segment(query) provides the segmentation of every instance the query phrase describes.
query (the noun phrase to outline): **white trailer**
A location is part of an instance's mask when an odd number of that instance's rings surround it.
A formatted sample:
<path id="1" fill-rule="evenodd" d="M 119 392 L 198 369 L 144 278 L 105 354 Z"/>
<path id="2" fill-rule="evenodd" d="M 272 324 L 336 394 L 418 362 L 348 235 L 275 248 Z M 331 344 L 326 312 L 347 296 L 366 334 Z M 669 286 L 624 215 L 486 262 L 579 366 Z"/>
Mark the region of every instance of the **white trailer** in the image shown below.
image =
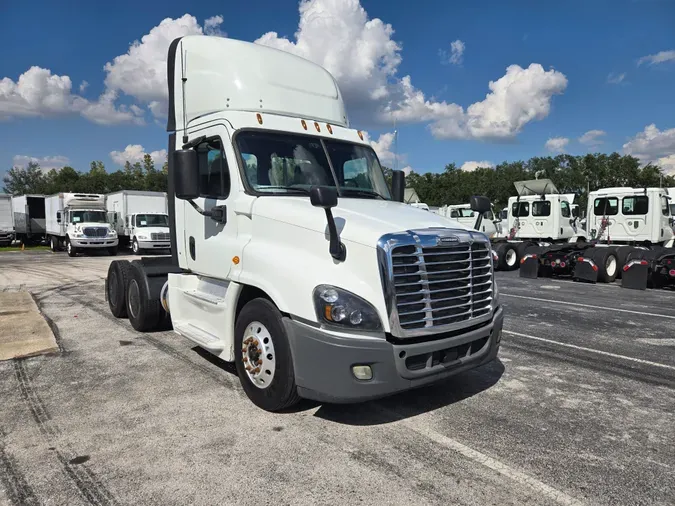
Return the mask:
<path id="1" fill-rule="evenodd" d="M 105 206 L 105 195 L 99 194 L 71 193 L 58 193 L 45 198 L 46 222 L 47 237 L 52 251 L 55 252 L 65 248 L 69 256 L 74 257 L 79 252 L 106 249 L 110 255 L 117 255 L 118 241 L 117 233 L 107 221 Z"/>
<path id="2" fill-rule="evenodd" d="M 12 196 L 8 194 L 0 194 L 0 246 L 8 246 L 13 242 L 15 233 L 14 226 L 14 218 L 12 208 Z"/>
<path id="3" fill-rule="evenodd" d="M 120 245 L 125 247 L 130 246 L 135 254 L 139 254 L 143 251 L 152 250 L 167 250 L 171 248 L 168 215 L 168 208 L 167 193 L 161 192 L 124 190 L 107 195 L 106 205 L 109 220 L 117 232 L 120 240 Z"/>
<path id="4" fill-rule="evenodd" d="M 226 361 L 234 362 L 244 393 L 264 410 L 278 411 L 298 402 L 301 397 L 327 402 L 354 402 L 377 398 L 435 382 L 497 359 L 504 316 L 493 274 L 491 245 L 486 235 L 426 211 L 404 204 L 404 173 L 394 170 L 390 189 L 379 161 L 363 132 L 350 127 L 339 88 L 333 76 L 318 65 L 294 55 L 256 44 L 219 37 L 192 35 L 173 40 L 168 51 L 168 95 L 169 215 L 173 255 L 111 262 L 106 280 L 106 297 L 112 314 L 129 319 L 134 329 L 145 332 L 170 323 L 174 331 Z M 472 197 L 472 208 L 482 214 L 490 209 L 489 198 Z"/>
<path id="5" fill-rule="evenodd" d="M 14 215 L 14 223 L 16 239 L 23 244 L 32 244 L 41 243 L 45 237 L 45 196 L 38 194 L 31 194 L 12 197 L 12 208 Z"/>

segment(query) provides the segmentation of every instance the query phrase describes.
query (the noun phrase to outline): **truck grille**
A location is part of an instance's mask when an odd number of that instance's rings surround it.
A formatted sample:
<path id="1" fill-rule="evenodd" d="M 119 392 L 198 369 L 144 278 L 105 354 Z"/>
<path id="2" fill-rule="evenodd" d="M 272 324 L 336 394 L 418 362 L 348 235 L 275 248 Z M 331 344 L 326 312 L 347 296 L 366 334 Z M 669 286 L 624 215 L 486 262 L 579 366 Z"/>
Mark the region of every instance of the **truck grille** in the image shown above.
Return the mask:
<path id="1" fill-rule="evenodd" d="M 412 233 L 400 234 L 388 243 L 386 256 L 387 261 L 385 291 L 388 295 L 388 302 L 392 331 L 396 336 L 396 331 L 405 337 L 435 333 L 473 325 L 492 316 L 493 267 L 489 243 L 484 235 L 468 231 L 444 230 L 436 230 L 436 234 L 452 234 L 452 238 L 445 243 L 438 240 L 442 235 L 431 236 Z M 406 235 L 413 240 L 405 240 Z"/>
<path id="2" fill-rule="evenodd" d="M 170 234 L 168 233 L 151 233 L 151 240 L 154 241 L 169 241 L 170 239 Z"/>
<path id="3" fill-rule="evenodd" d="M 103 237 L 107 236 L 108 230 L 107 228 L 101 227 L 87 227 L 83 229 L 83 231 L 84 235 L 88 237 Z"/>

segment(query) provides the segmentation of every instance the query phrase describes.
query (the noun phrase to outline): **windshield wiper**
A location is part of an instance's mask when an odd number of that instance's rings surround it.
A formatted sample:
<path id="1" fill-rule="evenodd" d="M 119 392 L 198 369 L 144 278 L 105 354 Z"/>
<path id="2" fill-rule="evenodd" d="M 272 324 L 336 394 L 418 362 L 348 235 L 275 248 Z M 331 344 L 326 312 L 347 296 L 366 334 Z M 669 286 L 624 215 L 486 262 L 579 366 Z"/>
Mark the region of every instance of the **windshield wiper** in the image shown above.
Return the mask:
<path id="1" fill-rule="evenodd" d="M 360 189 L 347 187 L 342 187 L 339 189 L 343 192 L 351 192 L 358 195 L 366 196 L 374 198 L 378 198 L 383 200 L 387 200 L 382 195 L 376 192 L 369 190 Z"/>
<path id="2" fill-rule="evenodd" d="M 294 186 L 265 186 L 263 187 L 265 190 L 270 189 L 280 189 L 303 193 L 303 194 L 310 195 L 310 191 L 308 189 L 300 187 Z"/>

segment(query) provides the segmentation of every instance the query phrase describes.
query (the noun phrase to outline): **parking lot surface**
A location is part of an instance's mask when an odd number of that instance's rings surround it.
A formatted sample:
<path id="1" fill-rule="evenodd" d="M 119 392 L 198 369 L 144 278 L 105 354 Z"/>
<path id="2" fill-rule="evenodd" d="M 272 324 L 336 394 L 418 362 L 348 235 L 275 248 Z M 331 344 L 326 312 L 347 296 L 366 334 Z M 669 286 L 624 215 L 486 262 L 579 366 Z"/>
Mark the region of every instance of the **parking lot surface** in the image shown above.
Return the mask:
<path id="1" fill-rule="evenodd" d="M 616 285 L 591 285 L 549 279 L 521 280 L 516 272 L 496 273 L 507 318 L 499 360 L 440 384 L 366 404 L 329 406 L 306 402 L 290 413 L 270 414 L 255 407 L 244 395 L 232 366 L 213 358 L 173 332 L 136 333 L 127 321 L 113 318 L 104 299 L 103 284 L 110 256 L 68 258 L 64 253 L 0 253 L 0 291 L 29 290 L 54 330 L 61 353 L 0 363 L 0 504 L 56 505 L 189 504 L 277 505 L 286 504 L 464 504 L 468 505 L 579 504 L 673 504 L 675 493 L 675 312 L 675 293 L 662 291 L 633 292 Z"/>

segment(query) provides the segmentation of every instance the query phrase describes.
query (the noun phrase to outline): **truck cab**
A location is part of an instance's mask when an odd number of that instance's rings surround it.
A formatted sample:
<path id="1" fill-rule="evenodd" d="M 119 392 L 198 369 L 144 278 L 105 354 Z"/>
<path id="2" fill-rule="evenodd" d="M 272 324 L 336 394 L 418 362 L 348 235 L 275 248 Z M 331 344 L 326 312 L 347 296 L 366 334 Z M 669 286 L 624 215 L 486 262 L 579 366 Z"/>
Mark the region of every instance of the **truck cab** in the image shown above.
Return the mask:
<path id="1" fill-rule="evenodd" d="M 438 214 L 456 221 L 468 227 L 474 227 L 476 222 L 477 213 L 471 209 L 470 204 L 461 204 L 457 205 L 450 205 L 444 206 L 438 210 Z M 501 233 L 501 225 L 500 220 L 496 217 L 493 209 L 483 214 L 480 225 L 480 231 L 484 233 L 491 239 L 497 236 Z"/>
<path id="2" fill-rule="evenodd" d="M 148 331 L 168 318 L 174 331 L 226 361 L 234 362 L 244 391 L 254 404 L 271 412 L 283 409 L 304 398 L 330 402 L 366 401 L 437 381 L 496 359 L 500 344 L 503 314 L 494 277 L 490 242 L 484 234 L 403 203 L 404 174 L 397 170 L 389 187 L 378 159 L 363 132 L 350 127 L 338 85 L 325 69 L 304 59 L 271 48 L 220 37 L 188 36 L 173 41 L 168 56 L 169 110 L 169 217 L 172 257 L 112 262 L 106 281 L 106 295 L 113 315 L 127 316 L 136 330 Z M 473 197 L 473 208 L 482 214 L 491 208 L 488 198 Z"/>
<path id="3" fill-rule="evenodd" d="M 144 251 L 153 250 L 163 250 L 170 249 L 170 239 L 169 220 L 168 215 L 160 213 L 133 213 L 125 217 L 124 229 L 124 234 L 129 237 L 132 250 L 135 254 L 140 254 Z"/>

